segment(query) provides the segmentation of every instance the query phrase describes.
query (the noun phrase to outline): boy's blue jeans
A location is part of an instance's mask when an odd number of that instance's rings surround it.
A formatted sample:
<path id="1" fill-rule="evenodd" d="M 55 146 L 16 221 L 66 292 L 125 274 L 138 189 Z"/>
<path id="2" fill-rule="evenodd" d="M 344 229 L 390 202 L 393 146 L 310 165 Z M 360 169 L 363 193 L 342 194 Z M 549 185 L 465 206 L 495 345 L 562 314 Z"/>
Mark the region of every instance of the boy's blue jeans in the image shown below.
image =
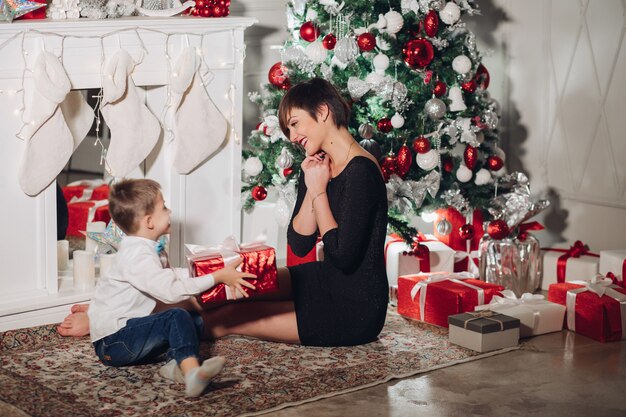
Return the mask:
<path id="1" fill-rule="evenodd" d="M 93 343 L 97 355 L 104 364 L 110 366 L 121 366 L 139 364 L 154 361 L 165 352 L 168 360 L 175 359 L 178 364 L 187 357 L 199 357 L 199 338 L 203 330 L 203 319 L 198 313 L 190 312 L 180 308 L 174 308 L 162 312 L 139 318 L 130 319 L 122 329 Z"/>

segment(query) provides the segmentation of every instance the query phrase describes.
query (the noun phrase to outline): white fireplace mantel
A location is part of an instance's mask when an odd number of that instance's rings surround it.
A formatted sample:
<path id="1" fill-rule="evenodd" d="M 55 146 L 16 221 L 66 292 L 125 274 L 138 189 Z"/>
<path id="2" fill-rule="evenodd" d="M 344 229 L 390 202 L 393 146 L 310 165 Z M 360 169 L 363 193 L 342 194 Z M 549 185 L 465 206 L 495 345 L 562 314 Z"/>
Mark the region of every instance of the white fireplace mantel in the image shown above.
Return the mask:
<path id="1" fill-rule="evenodd" d="M 161 183 L 166 201 L 173 211 L 170 256 L 174 264 L 182 265 L 184 243 L 210 243 L 220 241 L 228 235 L 240 236 L 240 204 L 241 130 L 243 88 L 244 30 L 255 23 L 255 19 L 236 17 L 209 19 L 189 17 L 156 18 L 133 17 L 118 19 L 98 20 L 82 19 L 58 21 L 32 20 L 0 23 L 0 227 L 2 234 L 0 245 L 0 331 L 4 330 L 60 321 L 73 303 L 87 301 L 91 295 L 89 291 L 74 291 L 70 280 L 58 274 L 56 256 L 56 196 L 54 184 L 35 197 L 26 196 L 18 186 L 17 175 L 25 143 L 15 136 L 22 124 L 21 108 L 29 108 L 32 85 L 31 69 L 39 53 L 45 49 L 60 57 L 74 89 L 99 88 L 102 68 L 110 56 L 120 49 L 126 50 L 137 63 L 133 75 L 134 84 L 143 88 L 147 105 L 160 121 L 168 99 L 167 92 L 168 73 L 185 46 L 195 46 L 201 48 L 205 64 L 211 74 L 207 89 L 212 99 L 229 122 L 230 128 L 225 145 L 188 176 L 178 175 L 172 168 L 172 143 L 165 132 L 147 160 L 130 176 L 153 178 Z"/>

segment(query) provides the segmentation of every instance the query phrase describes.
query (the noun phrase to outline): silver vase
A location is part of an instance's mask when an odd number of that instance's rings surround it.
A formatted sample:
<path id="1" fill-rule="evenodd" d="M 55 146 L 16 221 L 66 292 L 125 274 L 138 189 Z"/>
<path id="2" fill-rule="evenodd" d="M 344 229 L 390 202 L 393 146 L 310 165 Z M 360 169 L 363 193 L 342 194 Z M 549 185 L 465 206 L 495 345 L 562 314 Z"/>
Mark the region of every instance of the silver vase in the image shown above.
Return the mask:
<path id="1" fill-rule="evenodd" d="M 479 269 L 481 279 L 487 282 L 501 285 L 512 291 L 519 297 L 526 292 L 532 293 L 539 288 L 542 271 L 542 259 L 538 240 L 528 232 L 523 240 L 516 238 L 507 238 L 499 240 L 493 239 L 486 235 L 481 240 L 479 247 Z"/>

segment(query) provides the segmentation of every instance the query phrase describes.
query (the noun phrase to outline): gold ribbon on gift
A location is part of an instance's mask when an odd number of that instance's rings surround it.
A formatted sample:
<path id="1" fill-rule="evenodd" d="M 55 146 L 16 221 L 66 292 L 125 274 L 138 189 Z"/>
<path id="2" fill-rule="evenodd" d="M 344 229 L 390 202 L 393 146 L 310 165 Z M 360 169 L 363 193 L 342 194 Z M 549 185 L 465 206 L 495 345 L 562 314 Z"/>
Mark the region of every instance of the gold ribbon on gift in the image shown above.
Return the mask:
<path id="1" fill-rule="evenodd" d="M 469 323 L 475 320 L 481 319 L 485 319 L 490 320 L 496 322 L 500 324 L 500 331 L 504 331 L 504 323 L 500 320 L 493 318 L 494 315 L 498 315 L 499 313 L 494 312 L 490 310 L 484 310 L 476 312 L 467 312 L 474 317 L 468 319 L 464 321 L 464 328 L 467 329 Z"/>
<path id="2" fill-rule="evenodd" d="M 570 281 L 568 283 L 585 286 L 582 288 L 568 290 L 566 295 L 567 321 L 568 329 L 575 331 L 575 314 L 576 298 L 579 293 L 590 291 L 601 297 L 605 295 L 612 298 L 620 303 L 620 313 L 621 321 L 622 339 L 626 339 L 626 294 L 613 290 L 620 287 L 613 284 L 612 280 L 598 273 L 595 277 L 588 281 Z"/>
<path id="3" fill-rule="evenodd" d="M 423 321 L 424 319 L 427 288 L 429 284 L 448 280 L 468 287 L 477 291 L 478 305 L 484 304 L 484 290 L 481 288 L 463 281 L 467 279 L 474 279 L 477 277 L 473 273 L 467 272 L 458 272 L 460 273 L 437 274 L 428 275 L 427 279 L 418 282 L 411 290 L 411 299 L 414 300 L 419 292 L 420 298 L 419 300 L 420 304 L 420 316 Z"/>

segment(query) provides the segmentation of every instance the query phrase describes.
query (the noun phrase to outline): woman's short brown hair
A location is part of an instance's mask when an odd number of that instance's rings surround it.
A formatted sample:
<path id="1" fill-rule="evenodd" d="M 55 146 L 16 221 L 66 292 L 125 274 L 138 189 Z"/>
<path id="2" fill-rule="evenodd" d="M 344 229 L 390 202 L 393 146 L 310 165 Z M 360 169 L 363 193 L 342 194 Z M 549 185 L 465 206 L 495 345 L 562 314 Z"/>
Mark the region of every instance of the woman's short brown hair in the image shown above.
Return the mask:
<path id="1" fill-rule="evenodd" d="M 317 113 L 322 105 L 327 105 L 334 122 L 337 127 L 348 127 L 350 116 L 350 107 L 346 101 L 331 83 L 321 78 L 313 78 L 291 87 L 282 99 L 279 106 L 278 115 L 281 130 L 289 139 L 288 117 L 291 109 L 298 108 L 307 111 L 312 118 L 317 121 Z"/>
<path id="2" fill-rule="evenodd" d="M 118 227 L 127 234 L 135 233 L 139 227 L 139 221 L 140 217 L 154 213 L 156 199 L 160 192 L 160 186 L 156 181 L 148 179 L 125 179 L 111 186 L 109 194 L 109 210 L 111 217 Z"/>

